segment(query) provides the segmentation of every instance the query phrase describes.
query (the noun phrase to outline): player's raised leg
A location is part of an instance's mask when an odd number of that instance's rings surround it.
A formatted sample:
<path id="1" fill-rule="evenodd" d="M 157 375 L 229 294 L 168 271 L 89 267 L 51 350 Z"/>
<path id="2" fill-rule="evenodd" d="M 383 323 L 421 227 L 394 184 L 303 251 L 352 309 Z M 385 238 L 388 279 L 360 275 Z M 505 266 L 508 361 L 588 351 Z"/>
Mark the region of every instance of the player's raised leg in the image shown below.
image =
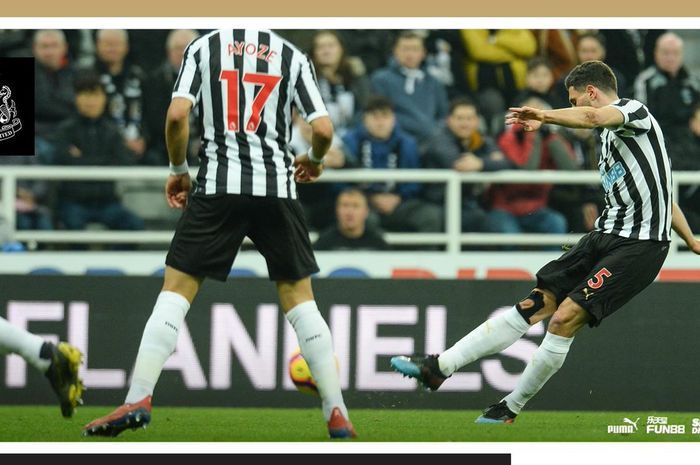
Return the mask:
<path id="1" fill-rule="evenodd" d="M 416 356 L 398 356 L 391 359 L 391 366 L 397 371 L 405 375 L 416 379 L 426 387 L 432 390 L 437 390 L 447 378 L 460 368 L 483 357 L 497 353 L 508 347 L 523 336 L 532 325 L 550 316 L 556 309 L 556 300 L 554 294 L 548 290 L 534 289 L 529 296 L 505 312 L 488 320 L 476 328 L 440 355 Z"/>
<path id="2" fill-rule="evenodd" d="M 567 297 L 558 308 L 551 318 L 545 338 L 534 354 L 520 378 L 515 390 L 498 403 L 488 407 L 476 421 L 478 423 L 512 423 L 515 418 L 526 404 L 562 366 L 574 338 L 575 333 L 583 327 L 590 319 L 590 314 L 570 298 Z"/>
<path id="3" fill-rule="evenodd" d="M 164 285 L 143 332 L 130 387 L 124 404 L 108 415 L 95 420 L 84 427 L 83 435 L 116 436 L 126 429 L 144 427 L 151 421 L 151 400 L 155 386 L 165 363 L 175 349 L 179 330 L 203 279 L 182 272 L 168 266 L 165 271 Z"/>
<path id="4" fill-rule="evenodd" d="M 313 295 L 310 277 L 295 281 L 277 281 L 277 286 L 280 302 L 286 317 L 296 332 L 302 355 L 308 364 L 312 375 L 316 382 L 321 399 L 324 417 L 327 422 L 328 431 L 331 438 L 349 438 L 357 436 L 349 420 L 349 416 L 342 395 L 330 330 L 318 309 Z"/>
<path id="5" fill-rule="evenodd" d="M 45 375 L 59 400 L 63 417 L 68 418 L 72 416 L 78 404 L 82 404 L 83 383 L 78 373 L 82 358 L 80 351 L 75 347 L 65 342 L 56 345 L 21 328 L 12 325 L 6 320 L 0 317 L 0 353 L 14 353 L 20 355 L 31 366 Z"/>

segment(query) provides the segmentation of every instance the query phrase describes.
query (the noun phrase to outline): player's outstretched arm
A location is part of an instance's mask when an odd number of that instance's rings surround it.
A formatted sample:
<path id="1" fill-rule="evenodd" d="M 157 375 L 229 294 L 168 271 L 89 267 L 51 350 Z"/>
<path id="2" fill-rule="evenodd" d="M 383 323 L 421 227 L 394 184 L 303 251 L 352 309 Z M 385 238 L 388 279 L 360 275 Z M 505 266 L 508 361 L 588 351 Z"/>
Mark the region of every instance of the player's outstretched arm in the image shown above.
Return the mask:
<path id="1" fill-rule="evenodd" d="M 696 254 L 700 255 L 700 242 L 695 238 L 691 229 L 682 211 L 676 202 L 673 202 L 672 215 L 672 228 L 686 243 L 690 250 Z"/>
<path id="2" fill-rule="evenodd" d="M 295 170 L 295 181 L 301 183 L 307 183 L 315 181 L 321 174 L 323 170 L 323 158 L 327 152 L 331 145 L 333 137 L 333 126 L 329 116 L 324 116 L 315 119 L 310 122 L 312 129 L 312 137 L 311 144 L 312 146 L 307 154 L 297 156 L 294 162 Z"/>
<path id="3" fill-rule="evenodd" d="M 587 106 L 582 107 L 576 107 L 551 110 L 544 110 L 528 107 L 515 107 L 509 108 L 509 112 L 506 116 L 506 124 L 521 124 L 525 131 L 531 131 L 539 129 L 542 124 L 552 124 L 572 128 L 616 127 L 624 123 L 624 115 L 618 110 L 610 106 L 606 106 L 599 108 Z"/>

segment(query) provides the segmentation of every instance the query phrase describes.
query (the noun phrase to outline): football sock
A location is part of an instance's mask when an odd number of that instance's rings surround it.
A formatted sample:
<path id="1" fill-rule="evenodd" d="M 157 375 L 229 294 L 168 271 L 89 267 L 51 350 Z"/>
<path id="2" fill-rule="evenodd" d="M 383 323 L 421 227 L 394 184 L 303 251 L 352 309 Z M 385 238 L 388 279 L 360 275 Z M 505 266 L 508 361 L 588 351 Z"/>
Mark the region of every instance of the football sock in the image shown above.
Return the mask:
<path id="1" fill-rule="evenodd" d="M 319 312 L 315 301 L 311 300 L 297 305 L 286 313 L 286 317 L 295 330 L 302 354 L 310 369 L 311 374 L 315 381 L 321 398 L 324 417 L 328 421 L 334 407 L 339 407 L 345 418 L 349 420 L 348 412 L 343 400 L 336 361 L 329 327 Z"/>
<path id="2" fill-rule="evenodd" d="M 176 347 L 179 329 L 184 320 L 190 305 L 186 298 L 177 293 L 169 291 L 162 291 L 159 295 L 151 315 L 145 327 L 136 360 L 131 383 L 125 402 L 130 403 L 135 403 L 152 394 L 157 381 L 164 365 Z"/>
<path id="3" fill-rule="evenodd" d="M 40 357 L 41 349 L 45 341 L 40 337 L 13 325 L 3 318 L 0 317 L 0 353 L 15 353 L 21 356 L 28 363 L 36 369 L 43 373 L 47 370 L 51 361 Z"/>
<path id="4" fill-rule="evenodd" d="M 514 391 L 503 399 L 506 400 L 509 409 L 514 413 L 518 414 L 527 402 L 542 388 L 549 378 L 561 368 L 574 338 L 569 338 L 560 336 L 547 332 L 545 338 L 535 353 L 522 374 Z"/>
<path id="5" fill-rule="evenodd" d="M 441 372 L 447 377 L 460 368 L 478 359 L 501 351 L 511 345 L 526 333 L 530 326 L 518 312 L 515 306 L 505 312 L 486 321 L 472 331 L 440 355 L 438 361 Z"/>

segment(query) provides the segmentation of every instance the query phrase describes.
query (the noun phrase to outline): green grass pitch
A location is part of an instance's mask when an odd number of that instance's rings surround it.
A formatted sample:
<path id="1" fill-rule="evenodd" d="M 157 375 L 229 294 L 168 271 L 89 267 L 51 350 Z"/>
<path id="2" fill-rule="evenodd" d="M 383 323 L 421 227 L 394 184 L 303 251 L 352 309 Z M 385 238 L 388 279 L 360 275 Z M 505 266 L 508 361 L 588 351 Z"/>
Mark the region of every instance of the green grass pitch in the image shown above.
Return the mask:
<path id="1" fill-rule="evenodd" d="M 352 420 L 358 433 L 358 441 L 379 442 L 441 442 L 445 441 L 474 442 L 544 441 L 548 442 L 603 441 L 637 442 L 642 441 L 700 441 L 700 434 L 691 434 L 692 418 L 700 418 L 700 413 L 658 412 L 571 412 L 531 411 L 523 412 L 512 425 L 478 425 L 473 423 L 480 411 L 464 411 L 365 409 L 351 410 Z M 82 426 L 95 418 L 110 413 L 111 407 L 81 407 L 72 420 L 66 420 L 61 417 L 57 406 L 0 406 L 0 442 L 97 442 L 102 441 L 137 442 L 256 442 L 263 441 L 286 442 L 309 442 L 326 441 L 326 429 L 319 409 L 194 408 L 174 407 L 155 407 L 151 424 L 146 430 L 126 431 L 116 438 L 85 438 L 80 435 Z M 685 424 L 686 433 L 678 435 L 655 435 L 644 432 L 648 415 L 667 416 L 670 424 Z M 622 425 L 624 416 L 633 420 L 640 416 L 637 432 L 624 435 L 607 433 L 607 425 Z"/>

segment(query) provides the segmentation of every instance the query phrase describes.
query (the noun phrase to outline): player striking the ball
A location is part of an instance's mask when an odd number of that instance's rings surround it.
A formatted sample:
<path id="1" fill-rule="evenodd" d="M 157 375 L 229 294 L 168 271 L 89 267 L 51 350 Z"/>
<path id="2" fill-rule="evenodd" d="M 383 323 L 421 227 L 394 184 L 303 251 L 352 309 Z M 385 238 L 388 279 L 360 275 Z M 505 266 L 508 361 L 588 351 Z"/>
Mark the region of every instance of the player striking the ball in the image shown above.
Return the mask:
<path id="1" fill-rule="evenodd" d="M 650 284 L 655 279 L 668 253 L 671 229 L 675 230 L 694 253 L 700 254 L 700 241 L 695 239 L 681 210 L 672 199 L 672 181 L 671 164 L 665 148 L 663 133 L 657 122 L 641 102 L 617 97 L 617 81 L 610 68 L 601 61 L 588 61 L 576 66 L 564 81 L 573 108 L 544 110 L 527 107 L 511 108 L 505 123 L 522 125 L 525 131 L 536 131 L 545 123 L 574 128 L 603 128 L 601 136 L 602 152 L 598 164 L 605 193 L 606 207 L 595 223 L 595 228 L 559 258 L 547 264 L 538 271 L 536 288 L 524 299 L 506 312 L 485 322 L 440 355 L 413 357 L 398 356 L 391 359 L 391 366 L 399 372 L 416 379 L 431 390 L 436 390 L 456 370 L 483 357 L 500 352 L 511 345 L 527 332 L 530 326 L 550 317 L 546 336 L 522 374 L 514 391 L 500 401 L 484 410 L 476 423 L 512 423 L 527 403 L 562 366 L 575 335 L 584 325 L 597 326 Z"/>

